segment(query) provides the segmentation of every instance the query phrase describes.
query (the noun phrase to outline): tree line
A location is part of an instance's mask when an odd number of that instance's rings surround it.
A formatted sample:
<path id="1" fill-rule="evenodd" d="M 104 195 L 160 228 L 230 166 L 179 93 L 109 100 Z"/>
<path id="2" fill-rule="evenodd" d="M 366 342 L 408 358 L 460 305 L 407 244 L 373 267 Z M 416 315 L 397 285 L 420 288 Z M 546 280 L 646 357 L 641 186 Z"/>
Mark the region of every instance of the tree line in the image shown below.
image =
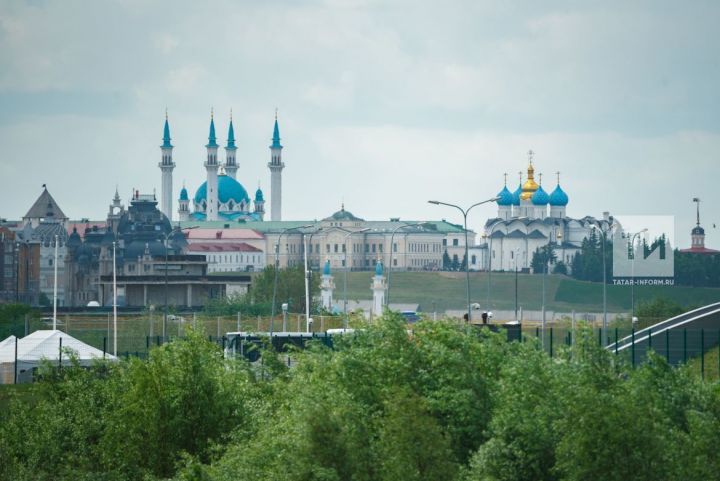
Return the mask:
<path id="1" fill-rule="evenodd" d="M 583 239 L 579 251 L 574 254 L 569 267 L 562 261 L 557 261 L 554 246 L 550 244 L 539 248 L 533 253 L 531 264 L 532 272 L 536 274 L 543 274 L 546 268 L 549 273 L 570 275 L 573 279 L 595 282 L 603 282 L 603 268 L 602 237 L 593 230 L 587 238 Z M 711 255 L 682 252 L 677 248 L 673 252 L 675 285 L 699 287 L 720 287 L 720 255 Z M 649 244 L 643 241 L 641 245 L 642 252 L 646 257 L 657 248 L 662 259 L 665 257 L 666 239 L 664 235 L 655 239 Z M 612 283 L 613 246 L 610 238 L 605 243 L 606 280 Z"/>
<path id="2" fill-rule="evenodd" d="M 473 481 L 486 480 L 715 480 L 720 469 L 716 448 L 720 440 L 720 391 L 715 384 L 703 382 L 687 369 L 670 367 L 663 359 L 651 355 L 648 363 L 634 370 L 623 359 L 601 349 L 588 332 L 551 360 L 535 342 L 507 342 L 502 335 L 445 322 L 419 322 L 410 334 L 400 316 L 386 315 L 378 322 L 336 341 L 333 349 L 319 345 L 292 354 L 296 362 L 288 369 L 285 356 L 268 350 L 256 364 L 224 358 L 220 349 L 199 333 L 152 350 L 148 360 L 132 360 L 85 369 L 76 366 L 57 370 L 47 365 L 37 386 L 0 414 L 0 479 L 25 480 L 288 480 Z"/>

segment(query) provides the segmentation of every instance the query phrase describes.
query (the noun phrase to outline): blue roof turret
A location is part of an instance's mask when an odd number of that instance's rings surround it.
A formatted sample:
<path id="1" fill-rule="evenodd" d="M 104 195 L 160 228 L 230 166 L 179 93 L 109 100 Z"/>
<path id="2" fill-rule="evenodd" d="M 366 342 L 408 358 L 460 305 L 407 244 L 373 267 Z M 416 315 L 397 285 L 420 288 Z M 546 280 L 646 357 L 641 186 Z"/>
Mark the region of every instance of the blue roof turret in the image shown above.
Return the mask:
<path id="1" fill-rule="evenodd" d="M 257 188 L 255 195 L 255 202 L 264 202 L 264 195 L 260 187 Z"/>
<path id="2" fill-rule="evenodd" d="M 246 190 L 238 181 L 227 175 L 219 175 L 217 188 L 218 200 L 221 203 L 226 203 L 231 200 L 237 204 L 244 201 L 247 205 L 250 200 Z M 207 180 L 200 185 L 193 200 L 197 204 L 201 204 L 203 200 L 207 200 Z"/>
<path id="3" fill-rule="evenodd" d="M 165 148 L 169 148 L 173 147 L 171 143 L 171 141 L 169 125 L 168 119 L 166 113 L 166 117 L 164 126 L 163 143 L 162 147 Z"/>
<path id="4" fill-rule="evenodd" d="M 378 258 L 378 260 L 375 267 L 375 275 L 378 276 L 382 276 L 383 274 L 383 266 L 380 260 Z"/>
<path id="5" fill-rule="evenodd" d="M 211 113 L 211 120 L 209 134 L 209 143 L 205 146 L 209 148 L 212 147 L 218 147 L 218 145 L 216 141 L 216 135 L 215 131 L 214 120 L 212 112 Z"/>
<path id="6" fill-rule="evenodd" d="M 179 200 L 182 201 L 189 201 L 189 198 L 187 189 L 184 187 L 183 187 L 180 192 L 180 195 Z"/>
<path id="7" fill-rule="evenodd" d="M 566 206 L 569 200 L 567 195 L 560 186 L 559 183 L 554 190 L 550 195 L 549 202 L 551 206 Z"/>
<path id="8" fill-rule="evenodd" d="M 232 117 L 230 120 L 228 132 L 227 149 L 236 149 L 234 131 L 233 123 L 232 122 Z"/>
<path id="9" fill-rule="evenodd" d="M 272 142 L 271 148 L 282 148 L 282 145 L 280 143 L 280 139 L 279 128 L 277 118 L 277 113 L 275 119 L 274 128 Z"/>
<path id="10" fill-rule="evenodd" d="M 508 206 L 512 205 L 513 201 L 513 195 L 507 188 L 505 185 L 502 190 L 498 193 L 497 198 L 498 196 L 497 204 L 500 206 Z"/>
<path id="11" fill-rule="evenodd" d="M 543 188 L 541 184 L 530 199 L 534 205 L 546 205 L 550 202 L 550 198 L 546 191 Z"/>
<path id="12" fill-rule="evenodd" d="M 517 206 L 521 205 L 520 204 L 520 197 L 522 193 L 522 184 L 520 184 L 515 192 L 513 192 L 512 197 L 512 205 Z"/>
<path id="13" fill-rule="evenodd" d="M 330 265 L 330 261 L 331 260 L 327 259 L 325 264 L 323 268 L 323 275 L 329 275 L 331 274 Z"/>

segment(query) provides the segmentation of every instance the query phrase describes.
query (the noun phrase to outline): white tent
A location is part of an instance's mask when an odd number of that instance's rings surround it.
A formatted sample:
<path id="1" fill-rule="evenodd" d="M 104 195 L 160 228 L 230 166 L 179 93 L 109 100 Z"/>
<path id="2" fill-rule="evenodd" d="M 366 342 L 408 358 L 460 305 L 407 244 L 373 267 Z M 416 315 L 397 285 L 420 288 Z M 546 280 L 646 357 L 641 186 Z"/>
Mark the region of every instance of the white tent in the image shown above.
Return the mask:
<path id="1" fill-rule="evenodd" d="M 0 384 L 12 384 L 14 381 L 14 365 L 0 361 Z M 7 349 L 14 354 L 16 340 L 16 336 L 12 335 L 7 338 L 1 341 L 0 342 L 0 352 L 3 352 Z"/>
<path id="2" fill-rule="evenodd" d="M 70 365 L 70 357 L 67 351 L 71 350 L 82 366 L 90 366 L 95 360 L 100 359 L 117 360 L 114 356 L 110 355 L 84 343 L 61 331 L 55 330 L 39 330 L 17 341 L 17 364 L 18 382 L 28 382 L 32 381 L 34 369 L 40 366 L 41 362 L 45 360 L 56 363 L 61 361 L 63 365 Z M 6 372 L 10 372 L 9 382 L 14 381 L 15 365 L 15 344 L 14 335 L 0 343 L 0 370 L 2 374 L 0 382 L 7 383 Z"/>

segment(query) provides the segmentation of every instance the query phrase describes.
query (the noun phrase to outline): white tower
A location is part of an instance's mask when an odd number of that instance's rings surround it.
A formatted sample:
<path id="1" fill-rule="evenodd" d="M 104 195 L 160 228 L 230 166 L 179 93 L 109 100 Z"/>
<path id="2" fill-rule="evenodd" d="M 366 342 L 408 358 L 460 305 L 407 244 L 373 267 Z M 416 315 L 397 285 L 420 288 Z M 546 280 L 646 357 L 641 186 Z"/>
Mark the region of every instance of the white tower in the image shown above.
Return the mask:
<path id="1" fill-rule="evenodd" d="M 333 279 L 330 269 L 330 260 L 328 259 L 325 264 L 323 270 L 320 287 L 321 291 L 321 299 L 322 307 L 328 311 L 332 311 L 333 297 L 333 291 L 335 287 Z"/>
<path id="2" fill-rule="evenodd" d="M 207 221 L 214 221 L 218 219 L 218 170 L 219 166 L 217 158 L 218 145 L 216 141 L 215 129 L 213 115 L 211 110 L 211 119 L 209 135 L 209 142 L 206 146 L 207 150 L 207 159 L 205 163 L 207 174 L 206 205 L 205 212 Z"/>
<path id="3" fill-rule="evenodd" d="M 181 190 L 179 200 L 178 215 L 180 221 L 188 221 L 190 213 L 189 210 L 189 198 L 187 190 L 184 185 Z"/>
<path id="4" fill-rule="evenodd" d="M 381 262 L 378 258 L 375 269 L 375 275 L 372 279 L 371 289 L 373 294 L 373 302 L 371 316 L 378 316 L 382 315 L 385 302 L 385 297 L 386 285 L 385 278 L 383 274 L 383 267 Z"/>
<path id="5" fill-rule="evenodd" d="M 264 203 L 265 205 L 264 195 L 259 185 L 255 194 L 254 203 L 254 211 L 258 216 L 261 221 L 264 220 L 265 210 Z"/>
<path id="6" fill-rule="evenodd" d="M 276 112 L 272 145 L 270 146 L 271 154 L 271 160 L 268 166 L 271 172 L 271 221 L 278 221 L 282 220 L 281 210 L 282 200 L 282 185 L 281 174 L 284 167 L 282 160 L 282 146 L 280 142 L 279 130 Z"/>
<path id="7" fill-rule="evenodd" d="M 235 144 L 234 130 L 232 120 L 232 112 L 230 115 L 230 122 L 229 126 L 227 144 L 225 148 L 226 152 L 226 156 L 225 169 L 227 175 L 233 179 L 236 179 L 236 173 L 238 169 L 236 161 L 236 152 L 237 148 Z"/>
<path id="8" fill-rule="evenodd" d="M 166 215 L 168 219 L 172 220 L 172 200 L 173 196 L 172 179 L 172 174 L 175 164 L 172 159 L 172 153 L 173 147 L 170 142 L 170 136 L 168 119 L 166 111 L 166 118 L 164 128 L 163 144 L 161 146 L 161 161 L 159 164 L 162 174 L 161 185 L 161 211 Z"/>

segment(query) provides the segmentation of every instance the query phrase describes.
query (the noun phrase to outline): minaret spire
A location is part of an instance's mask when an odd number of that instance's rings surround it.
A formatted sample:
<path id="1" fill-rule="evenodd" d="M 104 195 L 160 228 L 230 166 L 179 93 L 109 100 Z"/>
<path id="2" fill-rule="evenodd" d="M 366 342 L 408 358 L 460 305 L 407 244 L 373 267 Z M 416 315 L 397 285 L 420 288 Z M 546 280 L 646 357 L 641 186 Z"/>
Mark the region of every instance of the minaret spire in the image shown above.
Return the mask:
<path id="1" fill-rule="evenodd" d="M 165 112 L 165 120 L 163 132 L 163 142 L 161 146 L 161 161 L 159 164 L 161 171 L 161 210 L 169 220 L 172 220 L 172 206 L 173 196 L 172 173 L 175 166 L 172 157 L 173 146 L 171 140 L 167 106 Z"/>
<path id="2" fill-rule="evenodd" d="M 207 152 L 207 159 L 205 164 L 207 175 L 205 213 L 207 221 L 214 221 L 218 219 L 218 170 L 217 151 L 219 147 L 216 140 L 214 121 L 214 112 L 211 107 L 211 119 L 209 133 L 209 141 L 206 146 Z"/>
<path id="3" fill-rule="evenodd" d="M 696 224 L 699 228 L 700 224 L 699 207 L 700 203 L 700 199 L 696 197 L 697 198 L 693 198 L 693 202 L 697 203 L 696 204 Z"/>
<path id="4" fill-rule="evenodd" d="M 230 118 L 228 132 L 227 144 L 225 148 L 226 154 L 225 170 L 228 176 L 234 179 L 236 178 L 236 174 L 238 167 L 236 161 L 236 148 L 234 130 L 232 119 L 232 108 L 230 111 Z"/>
<path id="5" fill-rule="evenodd" d="M 271 221 L 278 221 L 282 220 L 282 180 L 281 175 L 285 165 L 282 161 L 282 151 L 283 147 L 280 143 L 280 136 L 276 108 L 272 142 L 270 147 L 271 153 L 271 160 L 268 164 L 271 174 Z"/>

